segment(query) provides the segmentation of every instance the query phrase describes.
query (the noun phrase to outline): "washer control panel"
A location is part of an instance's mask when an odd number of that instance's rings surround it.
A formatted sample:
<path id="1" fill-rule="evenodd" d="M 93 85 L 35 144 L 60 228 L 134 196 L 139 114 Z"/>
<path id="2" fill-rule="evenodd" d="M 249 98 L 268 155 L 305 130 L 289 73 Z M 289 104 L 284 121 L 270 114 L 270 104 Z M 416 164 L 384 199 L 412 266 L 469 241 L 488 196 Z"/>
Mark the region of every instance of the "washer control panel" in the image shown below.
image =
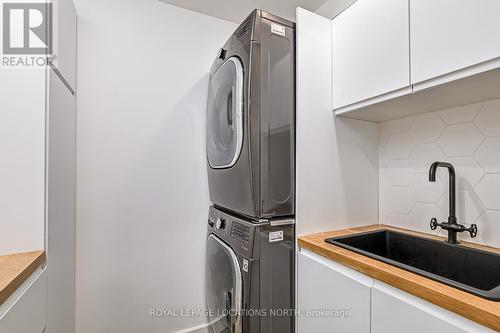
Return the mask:
<path id="1" fill-rule="evenodd" d="M 239 223 L 235 221 L 232 222 L 231 231 L 231 237 L 241 242 L 245 243 L 245 244 L 249 242 L 250 236 L 250 227 Z"/>

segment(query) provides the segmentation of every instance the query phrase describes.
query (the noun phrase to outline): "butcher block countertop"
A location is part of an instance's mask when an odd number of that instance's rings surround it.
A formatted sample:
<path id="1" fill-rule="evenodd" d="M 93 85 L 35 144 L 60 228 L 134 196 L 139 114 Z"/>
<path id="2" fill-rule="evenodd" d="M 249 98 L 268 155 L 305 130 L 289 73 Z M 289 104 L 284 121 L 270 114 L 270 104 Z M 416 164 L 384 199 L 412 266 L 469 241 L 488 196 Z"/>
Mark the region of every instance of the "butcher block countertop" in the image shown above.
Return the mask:
<path id="1" fill-rule="evenodd" d="M 23 283 L 37 269 L 45 262 L 45 251 L 32 251 L 32 252 L 9 254 L 0 256 L 0 305 L 4 303 Z"/>
<path id="2" fill-rule="evenodd" d="M 500 331 L 500 302 L 490 301 L 413 273 L 337 246 L 326 243 L 324 239 L 364 232 L 380 230 L 391 230 L 432 239 L 444 240 L 444 238 L 384 225 L 371 225 L 368 226 L 313 234 L 299 237 L 298 242 L 301 248 L 307 249 L 344 265 L 359 272 L 411 294 L 495 330 Z M 500 253 L 499 249 L 462 242 L 461 245 L 492 252 Z"/>

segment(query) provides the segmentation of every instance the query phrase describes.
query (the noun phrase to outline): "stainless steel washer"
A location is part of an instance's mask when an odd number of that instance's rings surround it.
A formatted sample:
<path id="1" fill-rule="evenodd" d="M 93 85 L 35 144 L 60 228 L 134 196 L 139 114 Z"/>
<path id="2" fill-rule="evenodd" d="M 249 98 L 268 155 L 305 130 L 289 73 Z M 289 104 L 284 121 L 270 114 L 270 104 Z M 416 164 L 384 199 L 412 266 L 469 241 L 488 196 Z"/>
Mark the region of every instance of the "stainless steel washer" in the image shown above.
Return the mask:
<path id="1" fill-rule="evenodd" d="M 280 219 L 273 222 L 257 223 L 211 207 L 209 211 L 206 259 L 206 304 L 209 311 L 210 329 L 212 333 L 294 333 L 294 328 L 294 219 Z"/>

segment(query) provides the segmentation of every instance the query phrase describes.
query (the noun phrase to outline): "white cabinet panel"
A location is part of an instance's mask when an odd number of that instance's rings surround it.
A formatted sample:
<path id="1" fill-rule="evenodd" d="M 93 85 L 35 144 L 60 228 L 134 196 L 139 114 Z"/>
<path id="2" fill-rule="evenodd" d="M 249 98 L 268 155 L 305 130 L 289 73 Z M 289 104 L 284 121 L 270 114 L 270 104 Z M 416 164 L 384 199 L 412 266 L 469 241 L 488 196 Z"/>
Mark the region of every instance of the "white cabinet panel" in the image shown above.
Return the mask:
<path id="1" fill-rule="evenodd" d="M 411 44 L 411 61 L 412 83 L 417 83 L 470 66 L 499 57 L 500 53 L 500 22 L 499 18 L 500 8 L 500 0 L 410 0 Z"/>
<path id="2" fill-rule="evenodd" d="M 405 88 L 410 87 L 409 48 L 409 5 L 408 0 L 358 0 L 332 21 L 333 59 L 333 103 L 335 109 Z"/>
<path id="3" fill-rule="evenodd" d="M 71 333 L 74 328 L 74 317 L 75 259 L 75 214 L 76 190 L 75 186 L 76 176 L 76 113 L 75 98 L 52 69 L 49 76 L 49 106 L 48 110 L 49 128 L 48 166 L 47 231 L 48 289 L 48 308 L 47 333 Z"/>
<path id="4" fill-rule="evenodd" d="M 298 325 L 298 333 L 320 333 L 343 332 L 370 333 L 370 288 L 373 283 L 372 279 L 330 260 L 303 249 L 298 255 L 298 276 L 297 307 L 301 315 L 297 317 Z M 328 315 L 324 316 L 308 315 L 309 310 L 349 310 L 349 315 L 344 317 Z"/>
<path id="5" fill-rule="evenodd" d="M 297 14 L 297 66 L 296 153 L 297 160 L 296 169 L 296 206 L 297 234 L 308 234 L 316 232 L 365 225 L 370 221 L 376 220 L 378 215 L 378 126 L 374 123 L 342 118 L 335 118 L 332 114 L 332 87 L 331 20 L 298 7 Z M 356 204 L 347 204 L 353 200 L 345 198 L 356 198 Z"/>
<path id="6" fill-rule="evenodd" d="M 46 316 L 47 279 L 46 274 L 46 270 L 36 272 L 33 280 L 25 286 L 26 289 L 21 293 L 10 307 L 6 311 L 3 315 L 0 315 L 0 332 L 5 333 L 41 333 L 45 330 Z M 17 297 L 13 295 L 12 297 Z"/>
<path id="7" fill-rule="evenodd" d="M 69 84 L 73 90 L 75 90 L 76 82 L 76 64 L 77 20 L 76 11 L 73 0 L 59 0 L 54 3 L 55 17 L 57 17 L 54 21 L 56 37 L 55 35 L 55 52 L 57 57 L 54 63 L 55 67 L 60 71 L 64 78 Z"/>
<path id="8" fill-rule="evenodd" d="M 399 333 L 403 332 L 408 333 L 435 332 L 446 333 L 492 333 L 493 331 L 487 328 L 416 297 L 377 281 L 372 289 L 372 318 L 371 333 Z"/>

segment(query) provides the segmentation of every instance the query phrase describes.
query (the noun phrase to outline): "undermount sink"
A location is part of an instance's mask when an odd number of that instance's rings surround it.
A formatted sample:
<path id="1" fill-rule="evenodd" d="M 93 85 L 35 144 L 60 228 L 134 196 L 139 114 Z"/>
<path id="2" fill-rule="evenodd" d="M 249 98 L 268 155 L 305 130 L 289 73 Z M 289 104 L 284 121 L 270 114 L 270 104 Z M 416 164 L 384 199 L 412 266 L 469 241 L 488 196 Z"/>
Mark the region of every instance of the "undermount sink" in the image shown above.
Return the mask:
<path id="1" fill-rule="evenodd" d="M 451 286 L 487 299 L 500 302 L 500 254 L 497 254 L 463 246 L 450 244 L 442 241 L 425 238 L 388 230 L 381 230 L 339 237 L 327 238 L 326 242 L 384 262 Z"/>

